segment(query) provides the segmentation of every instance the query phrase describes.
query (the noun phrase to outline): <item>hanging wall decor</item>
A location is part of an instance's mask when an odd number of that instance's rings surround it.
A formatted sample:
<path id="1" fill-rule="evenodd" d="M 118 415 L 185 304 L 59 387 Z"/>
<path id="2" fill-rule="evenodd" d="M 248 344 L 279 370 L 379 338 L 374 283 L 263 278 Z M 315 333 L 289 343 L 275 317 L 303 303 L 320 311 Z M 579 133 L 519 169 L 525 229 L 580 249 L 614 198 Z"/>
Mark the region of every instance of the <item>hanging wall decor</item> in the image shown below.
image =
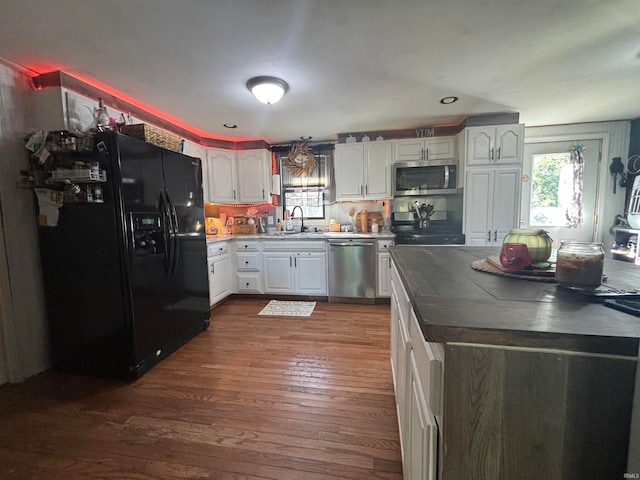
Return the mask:
<path id="1" fill-rule="evenodd" d="M 294 143 L 289 153 L 282 161 L 285 168 L 295 177 L 305 177 L 312 174 L 316 166 L 316 159 L 310 148 L 305 141 L 300 143 Z"/>
<path id="2" fill-rule="evenodd" d="M 583 214 L 583 196 L 584 156 L 585 150 L 582 145 L 575 145 L 571 148 L 570 155 L 570 162 L 573 172 L 573 189 L 571 201 L 567 208 L 565 213 L 567 222 L 566 226 L 570 228 L 576 228 L 582 225 L 584 219 Z"/>

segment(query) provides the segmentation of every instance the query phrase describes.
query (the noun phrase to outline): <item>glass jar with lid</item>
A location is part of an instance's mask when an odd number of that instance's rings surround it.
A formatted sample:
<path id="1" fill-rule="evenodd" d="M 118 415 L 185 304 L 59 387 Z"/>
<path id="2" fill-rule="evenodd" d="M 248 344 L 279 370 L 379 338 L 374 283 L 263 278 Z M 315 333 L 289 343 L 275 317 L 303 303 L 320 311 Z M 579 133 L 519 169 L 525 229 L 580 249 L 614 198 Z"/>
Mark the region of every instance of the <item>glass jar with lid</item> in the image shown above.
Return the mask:
<path id="1" fill-rule="evenodd" d="M 604 252 L 602 243 L 575 241 L 572 240 L 568 241 L 561 241 L 560 246 L 557 252 L 557 258 L 555 278 L 559 284 L 566 286 L 588 289 L 594 289 L 601 285 L 603 272 L 604 260 Z"/>

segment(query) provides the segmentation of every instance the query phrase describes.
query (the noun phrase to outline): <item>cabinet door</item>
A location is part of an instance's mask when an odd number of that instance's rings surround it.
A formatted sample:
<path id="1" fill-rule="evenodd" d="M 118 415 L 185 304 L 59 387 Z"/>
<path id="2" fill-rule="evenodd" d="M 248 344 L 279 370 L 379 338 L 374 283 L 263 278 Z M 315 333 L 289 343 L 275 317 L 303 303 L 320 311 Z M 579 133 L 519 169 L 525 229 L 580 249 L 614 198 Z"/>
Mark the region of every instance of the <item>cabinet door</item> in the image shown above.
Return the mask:
<path id="1" fill-rule="evenodd" d="M 209 264 L 209 288 L 210 306 L 220 301 L 230 295 L 231 279 L 230 259 L 228 254 L 211 258 Z"/>
<path id="2" fill-rule="evenodd" d="M 400 140 L 396 142 L 397 155 L 396 157 L 398 161 L 420 160 L 433 160 L 455 158 L 455 137 L 431 137 L 427 138 Z"/>
<path id="3" fill-rule="evenodd" d="M 391 293 L 391 264 L 390 253 L 377 253 L 377 297 L 389 297 Z"/>
<path id="4" fill-rule="evenodd" d="M 466 129 L 466 141 L 467 145 L 466 158 L 466 163 L 468 166 L 477 165 L 489 165 L 493 163 L 492 150 L 495 132 L 495 127 L 470 127 Z"/>
<path id="5" fill-rule="evenodd" d="M 519 216 L 521 168 L 497 168 L 493 169 L 475 169 L 467 171 L 467 182 L 465 190 L 465 232 L 467 245 L 486 246 L 494 245 L 500 246 L 504 237 L 510 230 L 518 226 Z"/>
<path id="6" fill-rule="evenodd" d="M 269 194 L 268 178 L 271 176 L 269 157 L 268 151 L 260 149 L 258 150 L 237 151 L 238 187 L 239 201 L 243 203 L 259 203 L 267 201 Z"/>
<path id="7" fill-rule="evenodd" d="M 420 382 L 419 369 L 412 351 L 409 355 L 410 371 L 410 392 L 408 418 L 409 431 L 408 435 L 409 443 L 408 447 L 409 461 L 404 463 L 408 466 L 409 473 L 408 478 L 415 480 L 435 480 L 437 471 L 437 426 L 434 418 L 431 414 L 423 394 L 423 390 Z"/>
<path id="8" fill-rule="evenodd" d="M 411 347 L 408 330 L 406 327 L 406 321 L 400 316 L 397 354 L 398 366 L 397 370 L 398 386 L 396 394 L 396 399 L 398 411 L 400 435 L 405 457 L 409 439 L 408 412 L 409 387 L 408 380 L 408 360 Z"/>
<path id="9" fill-rule="evenodd" d="M 299 294 L 314 295 L 327 295 L 327 272 L 326 253 L 314 253 L 307 252 L 294 255 L 295 282 L 295 293 Z"/>
<path id="10" fill-rule="evenodd" d="M 396 147 L 397 153 L 396 157 L 398 161 L 421 160 L 423 159 L 424 141 L 423 139 L 409 139 L 407 140 L 398 140 L 396 143 Z"/>
<path id="11" fill-rule="evenodd" d="M 512 228 L 517 228 L 519 225 L 521 176 L 521 168 L 499 168 L 494 171 L 492 207 L 491 205 L 492 215 L 491 226 L 492 232 L 491 245 L 501 246 L 504 238 Z"/>
<path id="12" fill-rule="evenodd" d="M 288 253 L 274 252 L 264 253 L 264 280 L 266 293 L 294 293 L 293 270 L 293 255 Z"/>
<path id="13" fill-rule="evenodd" d="M 392 162 L 393 146 L 393 142 L 373 142 L 363 144 L 364 162 L 364 197 L 367 199 L 389 199 L 391 196 L 390 166 Z"/>
<path id="14" fill-rule="evenodd" d="M 335 155 L 335 171 L 336 193 L 336 200 L 345 200 L 362 199 L 364 192 L 364 162 L 363 158 L 364 154 L 363 148 L 363 144 L 341 144 L 336 146 Z"/>
<path id="15" fill-rule="evenodd" d="M 232 203 L 237 202 L 235 156 L 233 151 L 221 149 L 208 149 L 206 161 L 203 164 L 203 182 L 206 187 L 205 201 L 219 203 Z"/>
<path id="16" fill-rule="evenodd" d="M 465 192 L 465 211 L 464 215 L 465 221 L 465 233 L 467 245 L 481 246 L 489 245 L 491 240 L 491 214 L 493 179 L 493 169 L 475 169 L 473 170 L 467 170 Z"/>
<path id="17" fill-rule="evenodd" d="M 425 158 L 429 160 L 450 159 L 455 157 L 455 137 L 437 137 L 433 138 L 425 139 L 425 144 L 424 148 L 426 153 Z"/>
<path id="18" fill-rule="evenodd" d="M 399 331 L 399 307 L 397 298 L 392 285 L 390 303 L 390 359 L 392 374 L 395 396 L 396 394 L 396 402 L 398 397 L 398 375 L 397 371 L 398 365 L 398 353 L 399 349 L 398 338 L 400 334 Z"/>
<path id="19" fill-rule="evenodd" d="M 495 163 L 500 165 L 513 164 L 522 164 L 523 158 L 524 136 L 524 125 L 518 124 L 514 125 L 505 125 L 497 126 L 495 136 L 495 145 L 496 149 L 495 156 Z"/>

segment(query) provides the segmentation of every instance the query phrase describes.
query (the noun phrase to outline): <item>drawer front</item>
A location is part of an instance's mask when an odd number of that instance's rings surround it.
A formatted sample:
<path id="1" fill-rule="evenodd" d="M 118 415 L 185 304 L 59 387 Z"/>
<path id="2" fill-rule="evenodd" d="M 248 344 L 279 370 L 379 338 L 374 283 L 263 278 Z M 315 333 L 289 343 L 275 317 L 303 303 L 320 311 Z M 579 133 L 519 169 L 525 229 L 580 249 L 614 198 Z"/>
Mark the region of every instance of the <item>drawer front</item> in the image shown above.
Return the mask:
<path id="1" fill-rule="evenodd" d="M 308 252 L 312 251 L 317 252 L 322 252 L 326 251 L 326 240 L 277 240 L 267 240 L 263 242 L 264 251 L 275 251 L 298 252 Z"/>
<path id="2" fill-rule="evenodd" d="M 256 240 L 236 240 L 236 252 L 246 252 L 251 251 L 256 252 L 261 251 L 261 242 Z"/>
<path id="3" fill-rule="evenodd" d="M 263 293 L 261 278 L 259 273 L 250 274 L 252 273 L 237 273 L 237 289 L 238 293 Z"/>
<path id="4" fill-rule="evenodd" d="M 207 253 L 208 257 L 216 256 L 224 254 L 229 252 L 229 242 L 215 242 L 207 244 Z"/>
<path id="5" fill-rule="evenodd" d="M 441 414 L 442 384 L 442 375 L 443 369 L 442 358 L 438 352 L 439 348 L 438 344 L 431 343 L 426 341 L 420 328 L 415 313 L 411 309 L 410 316 L 409 335 L 415 357 L 418 373 L 422 387 L 424 396 L 433 415 L 437 416 Z"/>
<path id="6" fill-rule="evenodd" d="M 384 252 L 388 251 L 390 247 L 394 245 L 394 240 L 392 239 L 388 239 L 384 240 L 377 240 L 377 251 L 380 252 Z"/>
<path id="7" fill-rule="evenodd" d="M 261 254 L 257 253 L 236 253 L 236 266 L 237 270 L 261 270 Z"/>

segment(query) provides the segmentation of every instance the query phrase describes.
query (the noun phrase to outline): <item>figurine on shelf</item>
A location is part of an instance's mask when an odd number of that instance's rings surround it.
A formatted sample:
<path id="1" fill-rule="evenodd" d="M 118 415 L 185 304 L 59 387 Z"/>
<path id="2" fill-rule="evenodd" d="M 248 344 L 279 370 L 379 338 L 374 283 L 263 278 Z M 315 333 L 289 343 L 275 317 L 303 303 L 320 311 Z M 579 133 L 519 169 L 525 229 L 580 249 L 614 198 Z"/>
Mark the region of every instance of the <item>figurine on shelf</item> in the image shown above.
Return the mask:
<path id="1" fill-rule="evenodd" d="M 88 107 L 92 114 L 93 115 L 96 128 L 99 132 L 109 129 L 110 125 L 110 118 L 106 107 L 102 98 L 98 98 L 98 107 L 92 110 Z"/>

